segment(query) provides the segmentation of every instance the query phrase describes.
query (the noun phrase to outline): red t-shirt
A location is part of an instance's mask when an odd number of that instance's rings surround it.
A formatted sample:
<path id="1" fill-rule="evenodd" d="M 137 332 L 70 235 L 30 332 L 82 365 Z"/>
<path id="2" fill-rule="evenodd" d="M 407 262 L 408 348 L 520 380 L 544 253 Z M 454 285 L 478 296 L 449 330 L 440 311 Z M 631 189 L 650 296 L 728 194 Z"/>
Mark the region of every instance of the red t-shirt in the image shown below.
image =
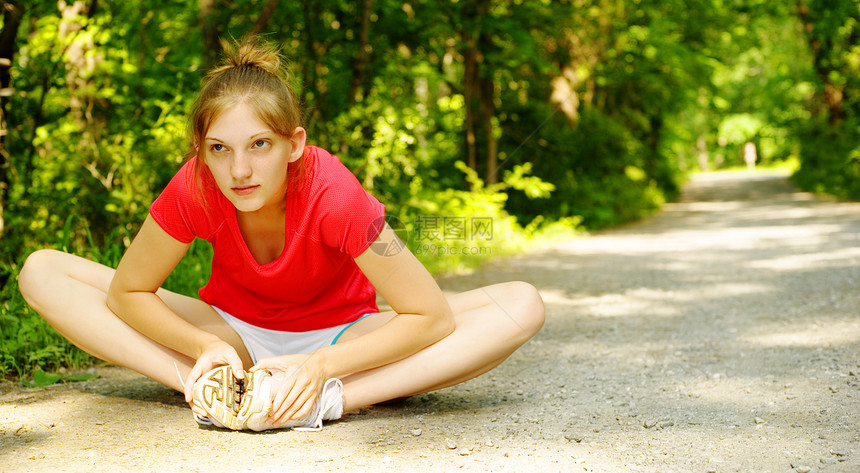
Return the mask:
<path id="1" fill-rule="evenodd" d="M 192 189 L 195 158 L 186 163 L 150 207 L 150 214 L 165 231 L 179 241 L 189 244 L 196 236 L 212 243 L 214 253 L 210 280 L 198 293 L 201 299 L 251 324 L 268 329 L 299 332 L 335 326 L 356 320 L 364 314 L 377 312 L 375 289 L 353 260 L 371 245 L 381 230 L 384 206 L 362 188 L 356 178 L 338 159 L 321 148 L 308 146 L 304 156 L 304 174 L 301 186 L 290 186 L 286 198 L 285 246 L 281 256 L 262 266 L 251 255 L 239 230 L 235 206 L 216 188 L 206 190 L 207 209 L 194 199 Z"/>

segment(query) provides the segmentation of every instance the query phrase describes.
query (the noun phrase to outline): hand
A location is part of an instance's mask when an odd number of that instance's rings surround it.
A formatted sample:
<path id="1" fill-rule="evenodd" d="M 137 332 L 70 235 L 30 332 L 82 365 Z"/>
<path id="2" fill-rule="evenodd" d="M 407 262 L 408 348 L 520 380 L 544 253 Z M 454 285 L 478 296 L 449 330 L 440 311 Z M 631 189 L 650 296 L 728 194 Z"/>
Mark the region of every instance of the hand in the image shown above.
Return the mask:
<path id="1" fill-rule="evenodd" d="M 289 420 L 299 419 L 309 414 L 321 391 L 327 377 L 318 357 L 312 354 L 296 354 L 261 359 L 250 371 L 265 369 L 270 370 L 278 370 L 285 373 L 285 380 L 274 395 L 272 409 L 268 422 L 277 427 Z"/>
<path id="2" fill-rule="evenodd" d="M 235 379 L 244 379 L 244 371 L 241 359 L 233 346 L 221 340 L 218 340 L 207 345 L 186 378 L 184 389 L 185 399 L 190 405 L 193 411 L 199 415 L 204 416 L 208 415 L 203 410 L 193 404 L 192 395 L 193 386 L 198 379 L 206 373 L 216 367 L 224 365 L 230 365 Z"/>

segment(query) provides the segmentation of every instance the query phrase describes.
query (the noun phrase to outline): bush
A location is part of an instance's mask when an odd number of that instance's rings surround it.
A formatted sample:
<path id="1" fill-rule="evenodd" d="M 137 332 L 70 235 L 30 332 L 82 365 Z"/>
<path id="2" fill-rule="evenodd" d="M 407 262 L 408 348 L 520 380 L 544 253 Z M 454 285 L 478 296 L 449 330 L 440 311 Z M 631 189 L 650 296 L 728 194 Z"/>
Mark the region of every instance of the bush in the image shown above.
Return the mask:
<path id="1" fill-rule="evenodd" d="M 555 124 L 547 126 L 542 138 L 545 143 L 569 143 L 565 148 L 540 147 L 540 138 L 538 144 L 521 151 L 535 161 L 534 174 L 555 187 L 550 199 L 531 199 L 522 191 L 509 190 L 510 198 L 507 208 L 522 222 L 529 222 L 538 217 L 553 220 L 569 217 L 581 217 L 582 225 L 589 229 L 601 228 L 640 218 L 659 208 L 666 200 L 666 194 L 673 195 L 678 188 L 671 177 L 677 174 L 662 167 L 650 168 L 647 153 L 652 153 L 622 125 L 600 112 L 584 110 L 576 128 Z"/>
<path id="2" fill-rule="evenodd" d="M 793 176 L 793 180 L 800 188 L 814 192 L 825 193 L 848 199 L 860 200 L 860 143 L 860 123 L 856 121 L 847 121 L 837 126 L 832 126 L 821 122 L 812 124 L 801 133 L 801 152 L 800 156 L 801 166 Z"/>

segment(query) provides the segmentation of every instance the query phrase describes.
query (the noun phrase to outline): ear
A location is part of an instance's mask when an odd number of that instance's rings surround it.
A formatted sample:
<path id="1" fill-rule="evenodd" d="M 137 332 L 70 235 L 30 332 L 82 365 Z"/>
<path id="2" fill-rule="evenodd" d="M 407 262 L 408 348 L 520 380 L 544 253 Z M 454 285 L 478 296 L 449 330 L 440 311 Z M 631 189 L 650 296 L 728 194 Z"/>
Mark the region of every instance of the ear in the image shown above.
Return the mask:
<path id="1" fill-rule="evenodd" d="M 289 138 L 292 147 L 290 161 L 288 162 L 294 162 L 303 156 L 307 135 L 305 129 L 301 127 L 297 127 L 294 131 L 293 135 Z"/>
<path id="2" fill-rule="evenodd" d="M 195 155 L 199 161 L 203 161 L 204 157 L 201 152 L 200 148 L 200 144 L 197 140 L 193 141 L 193 144 Z"/>

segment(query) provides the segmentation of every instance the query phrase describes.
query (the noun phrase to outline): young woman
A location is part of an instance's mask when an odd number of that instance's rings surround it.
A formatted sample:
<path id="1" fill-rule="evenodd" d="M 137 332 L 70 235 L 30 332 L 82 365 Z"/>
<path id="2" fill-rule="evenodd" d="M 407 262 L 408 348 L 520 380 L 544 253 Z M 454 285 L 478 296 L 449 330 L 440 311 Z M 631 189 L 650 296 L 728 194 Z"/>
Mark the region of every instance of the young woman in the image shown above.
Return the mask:
<path id="1" fill-rule="evenodd" d="M 94 356 L 133 370 L 184 393 L 195 414 L 232 428 L 211 407 L 201 408 L 200 397 L 224 404 L 223 389 L 236 389 L 235 401 L 264 398 L 267 428 L 318 425 L 319 415 L 334 419 L 343 411 L 447 387 L 478 376 L 499 364 L 540 329 L 544 320 L 544 306 L 536 289 L 524 282 L 504 283 L 445 297 L 435 281 L 384 222 L 384 208 L 333 155 L 307 144 L 296 99 L 285 81 L 277 49 L 250 38 L 228 53 L 224 63 L 210 73 L 190 116 L 190 158 L 150 208 L 150 212 L 116 270 L 64 253 L 45 249 L 29 256 L 19 276 L 19 287 L 27 302 L 67 339 Z M 208 239 L 214 250 L 210 280 L 194 299 L 159 288 L 196 238 Z M 380 313 L 376 305 L 377 291 L 393 310 Z"/>

